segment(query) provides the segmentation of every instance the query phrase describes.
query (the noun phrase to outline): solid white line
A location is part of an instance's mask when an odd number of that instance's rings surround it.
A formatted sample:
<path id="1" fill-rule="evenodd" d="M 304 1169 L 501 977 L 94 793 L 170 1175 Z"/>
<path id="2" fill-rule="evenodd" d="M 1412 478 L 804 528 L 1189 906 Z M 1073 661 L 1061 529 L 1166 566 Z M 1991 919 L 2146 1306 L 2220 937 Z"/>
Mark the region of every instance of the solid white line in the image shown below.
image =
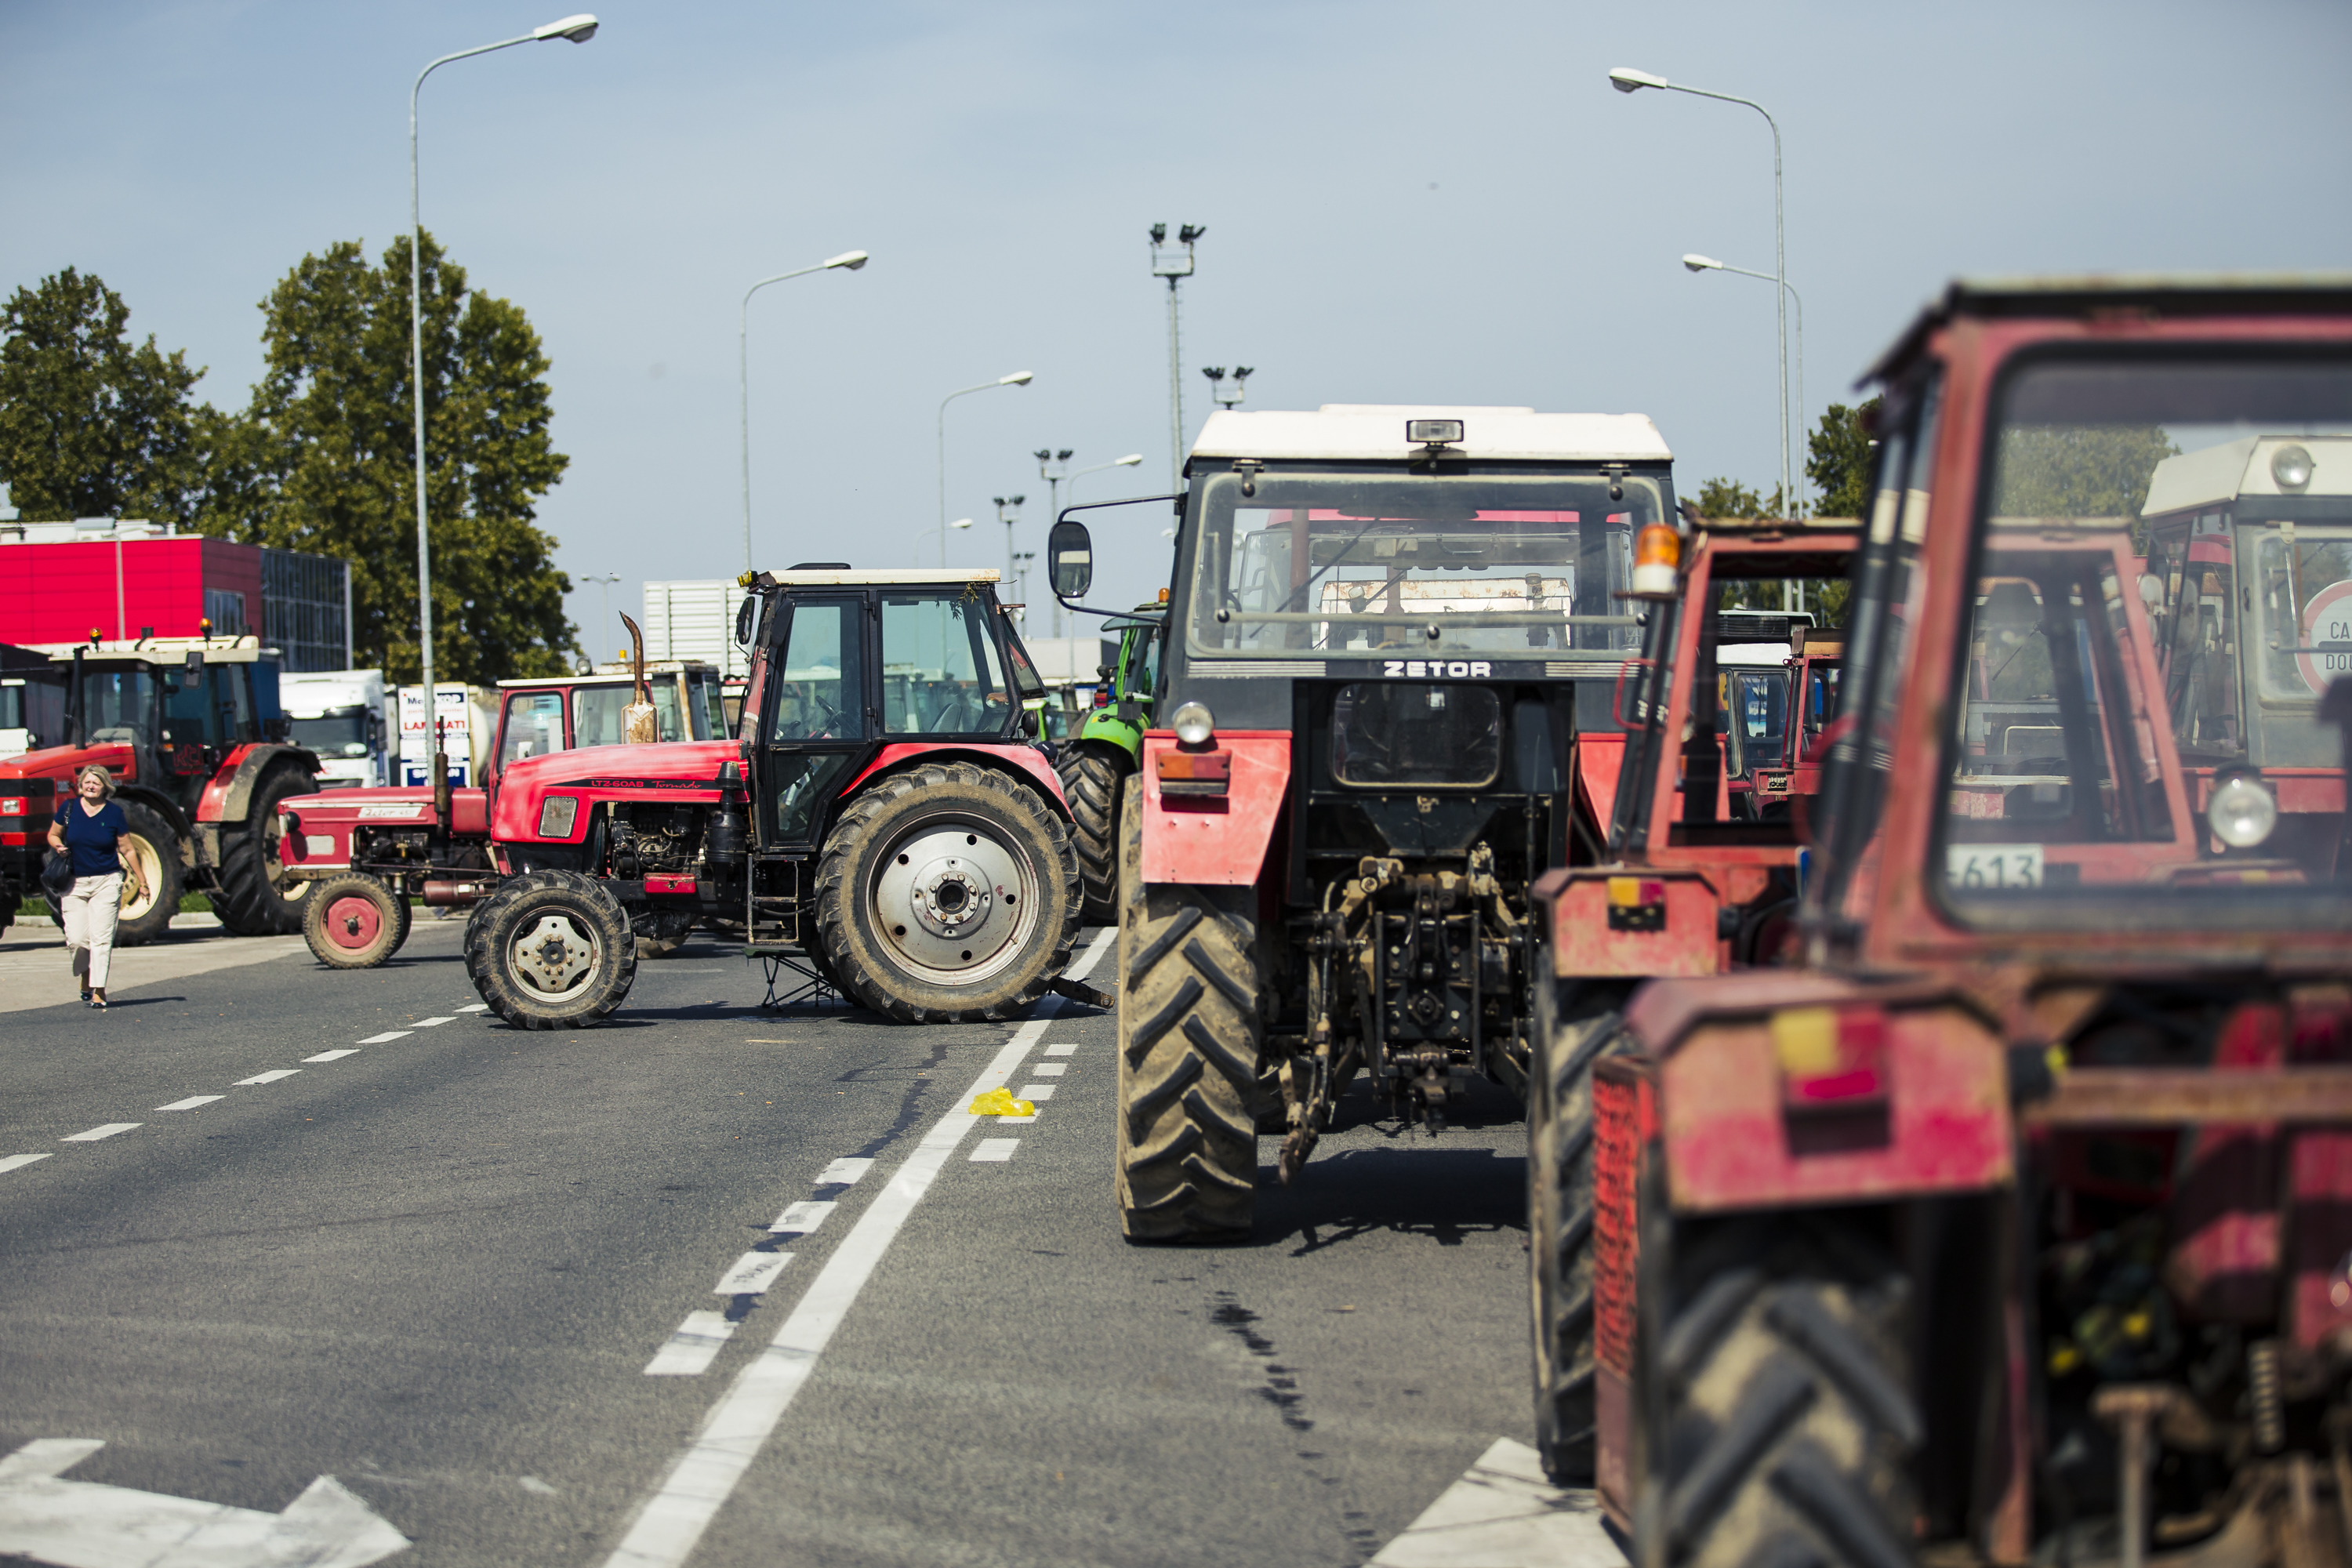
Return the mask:
<path id="1" fill-rule="evenodd" d="M 12 1155 L 0 1158 L 0 1173 L 19 1169 L 44 1159 L 50 1158 L 50 1153 L 41 1153 Z"/>
<path id="2" fill-rule="evenodd" d="M 1055 1086 L 1049 1083 L 1030 1083 L 1024 1086 L 1017 1098 L 1034 1102 L 1048 1101 L 1054 1096 Z"/>
<path id="3" fill-rule="evenodd" d="M 1010 1161 L 1021 1140 L 1014 1138 L 987 1138 L 980 1141 L 969 1157 L 971 1163 L 1005 1163 Z"/>
<path id="4" fill-rule="evenodd" d="M 1065 1063 L 1054 1062 L 1034 1064 L 1030 1070 L 1041 1077 L 1059 1077 L 1067 1073 L 1068 1066 Z"/>
<path id="5" fill-rule="evenodd" d="M 813 1184 L 818 1186 L 853 1184 L 864 1176 L 876 1162 L 872 1158 L 845 1157 L 835 1160 L 821 1172 Z"/>
<path id="6" fill-rule="evenodd" d="M 688 1315 L 643 1370 L 646 1376 L 698 1376 L 707 1369 L 737 1326 L 717 1311 L 695 1311 Z"/>
<path id="7" fill-rule="evenodd" d="M 1075 1042 L 1058 1042 L 1045 1047 L 1043 1054 L 1047 1057 L 1066 1057 L 1074 1055 L 1077 1047 Z M 1038 1070 L 1042 1071 L 1046 1070 L 1041 1067 Z"/>
<path id="8" fill-rule="evenodd" d="M 323 1063 L 338 1060 L 358 1053 L 356 1047 L 330 1050 L 301 1059 L 307 1063 Z"/>
<path id="9" fill-rule="evenodd" d="M 236 1086 L 262 1085 L 278 1081 L 298 1074 L 300 1069 L 275 1069 L 252 1076 L 245 1079 L 236 1080 Z"/>
<path id="10" fill-rule="evenodd" d="M 976 1120 L 966 1109 L 973 1098 L 1003 1086 L 1031 1052 L 1060 1005 L 1061 997 L 1049 994 L 903 1163 L 816 1276 L 769 1346 L 743 1368 L 655 1492 L 646 1501 L 625 1539 L 606 1561 L 606 1568 L 681 1568 L 784 1414 L 894 1239 Z M 1087 956 L 1090 962 L 1103 945 L 1099 936 Z"/>
<path id="11" fill-rule="evenodd" d="M 359 1046 L 383 1044 L 404 1037 L 412 1031 L 403 1030 L 383 1032 L 358 1041 Z"/>
<path id="12" fill-rule="evenodd" d="M 108 1123 L 78 1133 L 63 1137 L 59 1141 L 71 1142 L 94 1142 L 138 1128 L 142 1123 Z"/>
<path id="13" fill-rule="evenodd" d="M 768 1228 L 773 1234 L 806 1235 L 814 1232 L 838 1205 L 833 1201 L 803 1200 L 792 1203 Z"/>
<path id="14" fill-rule="evenodd" d="M 712 1293 L 729 1296 L 762 1293 L 790 1262 L 793 1255 L 783 1252 L 763 1252 L 755 1250 L 743 1254 L 719 1279 Z"/>
<path id="15" fill-rule="evenodd" d="M 487 1011 L 487 1004 L 478 1003 L 458 1007 L 457 1011 L 460 1014 L 474 1013 Z"/>
<path id="16" fill-rule="evenodd" d="M 189 1110 L 217 1101 L 226 1097 L 219 1095 L 197 1095 L 155 1108 L 159 1111 L 173 1111 Z"/>
<path id="17" fill-rule="evenodd" d="M 415 1021 L 412 1027 L 420 1029 L 443 1025 L 455 1020 L 453 1016 L 445 1016 L 429 1017 Z"/>

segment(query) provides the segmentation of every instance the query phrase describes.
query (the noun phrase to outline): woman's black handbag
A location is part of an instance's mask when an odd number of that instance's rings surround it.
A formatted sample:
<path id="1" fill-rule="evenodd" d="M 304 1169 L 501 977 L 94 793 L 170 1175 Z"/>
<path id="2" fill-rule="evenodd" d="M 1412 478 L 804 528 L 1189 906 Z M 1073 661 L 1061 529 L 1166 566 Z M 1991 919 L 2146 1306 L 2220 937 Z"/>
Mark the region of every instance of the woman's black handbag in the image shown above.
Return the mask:
<path id="1" fill-rule="evenodd" d="M 42 867 L 40 879 L 43 889 L 52 896 L 61 899 L 71 892 L 76 880 L 70 852 L 60 849 L 50 851 Z"/>

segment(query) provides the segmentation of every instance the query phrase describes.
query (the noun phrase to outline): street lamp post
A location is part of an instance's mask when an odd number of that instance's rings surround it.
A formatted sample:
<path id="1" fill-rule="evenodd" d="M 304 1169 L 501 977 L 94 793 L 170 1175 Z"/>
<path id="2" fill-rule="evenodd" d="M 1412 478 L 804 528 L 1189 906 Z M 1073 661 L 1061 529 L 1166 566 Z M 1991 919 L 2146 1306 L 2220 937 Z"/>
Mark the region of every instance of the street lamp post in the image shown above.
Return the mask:
<path id="1" fill-rule="evenodd" d="M 1169 324 L 1171 448 L 1171 489 L 1175 489 L 1183 466 L 1183 421 L 1181 392 L 1179 285 L 1181 279 L 1192 275 L 1194 268 L 1193 245 L 1205 234 L 1205 226 L 1181 225 L 1176 246 L 1166 244 L 1167 226 L 1162 223 L 1150 226 L 1152 276 L 1167 279 L 1169 293 Z"/>
<path id="2" fill-rule="evenodd" d="M 1783 286 L 1775 295 L 1779 334 L 1780 433 L 1780 494 L 1783 510 L 1794 510 L 1790 462 L 1790 435 L 1789 410 L 1789 350 L 1782 188 L 1781 142 L 1776 121 L 1763 106 L 1752 100 L 1689 86 L 1636 69 L 1620 67 L 1611 69 L 1609 79 L 1617 90 L 1630 94 L 1647 88 L 1682 92 L 1750 107 L 1765 118 L 1772 134 L 1774 153 L 1776 266 L 1773 280 Z"/>
<path id="3" fill-rule="evenodd" d="M 421 227 L 419 191 L 418 128 L 419 96 L 425 79 L 441 65 L 527 42 L 562 39 L 583 44 L 594 36 L 599 25 L 593 14 L 577 14 L 543 26 L 519 37 L 444 56 L 430 62 L 416 77 L 411 94 L 411 282 L 415 469 L 421 673 L 427 715 L 433 714 L 435 680 L 426 477 L 424 379 L 421 314 Z"/>
<path id="4" fill-rule="evenodd" d="M 1009 590 L 1014 576 L 1016 560 L 1013 545 L 1013 531 L 1018 520 L 1019 510 L 1025 500 L 1025 496 L 1017 494 L 1009 498 L 1002 496 L 992 498 L 996 508 L 998 520 L 1006 526 L 1006 570 L 1004 581 L 1006 586 Z"/>
<path id="5" fill-rule="evenodd" d="M 1077 469 L 1067 474 L 1066 480 L 1070 486 L 1074 503 L 1076 480 L 1084 476 L 1114 468 L 1139 466 L 1143 459 L 1142 453 L 1125 455 L 1111 461 Z M 1055 513 L 1055 520 L 1060 520 L 1058 507 Z"/>
<path id="6" fill-rule="evenodd" d="M 938 442 L 939 525 L 943 531 L 947 526 L 945 494 L 944 416 L 948 405 L 959 397 L 1004 385 L 1026 385 L 1033 378 L 1033 373 L 1024 370 L 1013 373 L 988 383 L 978 384 L 951 393 L 942 399 L 939 408 L 937 438 Z M 944 550 L 944 536 L 942 532 L 942 553 Z"/>
<path id="7" fill-rule="evenodd" d="M 1049 481 L 1049 519 L 1058 520 L 1060 485 L 1068 475 L 1068 462 L 1075 449 L 1042 448 L 1034 453 L 1039 462 L 1040 474 Z M 1052 635 L 1058 638 L 1061 635 L 1061 604 L 1056 596 L 1052 612 Z"/>
<path id="8" fill-rule="evenodd" d="M 922 540 L 937 533 L 940 538 L 940 565 L 943 570 L 946 564 L 945 554 L 946 541 L 945 535 L 948 531 L 965 531 L 973 527 L 973 519 L 964 518 L 944 523 L 933 529 L 922 531 L 918 535 L 916 557 L 916 564 L 919 565 L 919 546 Z"/>
<path id="9" fill-rule="evenodd" d="M 1801 294 L 1784 279 L 1775 279 L 1772 275 L 1732 266 L 1719 260 L 1696 254 L 1687 254 L 1682 258 L 1682 264 L 1694 274 L 1710 270 L 1718 270 L 1768 281 L 1779 281 L 1796 308 L 1795 344 L 1796 397 L 1799 432 L 1802 432 L 1808 409 L 1804 391 L 1802 340 L 1802 313 Z M 1801 463 L 1797 473 L 1801 487 L 1804 478 Z"/>
<path id="10" fill-rule="evenodd" d="M 861 269 L 869 260 L 867 253 L 860 250 L 847 252 L 815 264 L 760 279 L 745 291 L 739 314 L 739 376 L 741 426 L 742 491 L 745 552 L 744 567 L 747 574 L 753 570 L 749 454 L 748 393 L 748 309 L 752 294 L 770 284 L 823 270 L 839 268 L 854 271 Z"/>
<path id="11" fill-rule="evenodd" d="M 608 628 L 612 618 L 609 601 L 609 586 L 622 579 L 619 574 L 613 573 L 601 575 L 592 575 L 582 579 L 583 583 L 593 583 L 599 585 L 603 615 L 600 620 L 600 627 Z M 592 649 L 592 665 L 593 661 L 593 642 L 592 637 L 590 646 Z"/>

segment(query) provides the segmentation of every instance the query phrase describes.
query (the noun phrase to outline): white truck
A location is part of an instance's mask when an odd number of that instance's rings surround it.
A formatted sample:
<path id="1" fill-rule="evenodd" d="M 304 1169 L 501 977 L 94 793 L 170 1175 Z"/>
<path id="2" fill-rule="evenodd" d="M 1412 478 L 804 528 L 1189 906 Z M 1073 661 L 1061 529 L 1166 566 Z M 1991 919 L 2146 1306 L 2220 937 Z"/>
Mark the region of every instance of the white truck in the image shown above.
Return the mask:
<path id="1" fill-rule="evenodd" d="M 350 669 L 279 675 L 280 707 L 292 722 L 291 740 L 314 751 L 320 763 L 317 788 L 382 787 L 396 783 L 396 716 L 389 704 L 382 669 Z"/>

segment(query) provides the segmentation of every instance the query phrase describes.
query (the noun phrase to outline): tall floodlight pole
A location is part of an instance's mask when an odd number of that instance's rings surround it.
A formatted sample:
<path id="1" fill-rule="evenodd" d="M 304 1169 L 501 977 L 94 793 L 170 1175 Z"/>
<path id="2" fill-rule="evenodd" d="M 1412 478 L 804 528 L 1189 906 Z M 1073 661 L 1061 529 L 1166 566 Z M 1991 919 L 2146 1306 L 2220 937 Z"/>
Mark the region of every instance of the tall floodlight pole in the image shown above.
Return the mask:
<path id="1" fill-rule="evenodd" d="M 1749 107 L 1763 116 L 1771 131 L 1774 152 L 1776 271 L 1771 279 L 1783 286 L 1775 293 L 1779 331 L 1780 431 L 1780 495 L 1783 510 L 1794 510 L 1790 461 L 1790 436 L 1788 387 L 1789 348 L 1782 191 L 1781 142 L 1776 121 L 1763 106 L 1751 100 L 1675 82 L 1650 73 L 1622 67 L 1611 69 L 1609 79 L 1618 91 L 1630 94 L 1646 88 L 1677 91 Z"/>
<path id="2" fill-rule="evenodd" d="M 1794 354 L 1795 360 L 1797 423 L 1800 435 L 1804 433 L 1804 420 L 1810 409 L 1805 399 L 1802 342 L 1802 313 L 1801 294 L 1784 279 L 1778 279 L 1795 309 Z M 1740 268 L 1701 255 L 1686 254 L 1681 259 L 1686 269 L 1696 274 L 1712 270 L 1722 271 L 1767 281 L 1776 281 L 1772 275 Z M 1797 481 L 1801 491 L 1806 482 L 1801 461 L 1797 469 Z"/>
<path id="3" fill-rule="evenodd" d="M 748 307 L 752 295 L 768 285 L 823 270 L 840 268 L 854 272 L 863 268 L 869 259 L 867 253 L 861 250 L 845 253 L 816 264 L 760 279 L 745 291 L 739 314 L 739 376 L 741 424 L 742 492 L 745 552 L 743 568 L 748 574 L 754 569 L 751 532 L 749 449 L 748 394 Z"/>
<path id="4" fill-rule="evenodd" d="M 943 531 L 948 525 L 945 494 L 944 416 L 949 404 L 962 396 L 1004 385 L 1026 385 L 1033 378 L 1033 373 L 1024 370 L 1010 374 L 991 382 L 980 384 L 952 392 L 943 398 L 939 407 L 937 437 L 938 445 L 939 528 Z M 945 541 L 942 531 L 942 553 Z"/>
<path id="5" fill-rule="evenodd" d="M 583 44 L 596 34 L 599 23 L 593 15 L 577 14 L 541 26 L 526 35 L 444 56 L 430 62 L 416 77 L 411 98 L 411 256 L 412 360 L 417 564 L 419 585 L 421 675 L 428 720 L 434 713 L 434 666 L 425 448 L 425 400 L 421 315 L 421 231 L 418 163 L 418 101 L 424 81 L 439 66 L 527 42 L 562 39 Z"/>
<path id="6" fill-rule="evenodd" d="M 1059 449 L 1045 448 L 1036 450 L 1033 455 L 1038 459 L 1040 474 L 1049 481 L 1049 519 L 1058 521 L 1060 510 L 1060 486 L 1068 474 L 1068 462 L 1075 449 L 1065 448 Z M 1052 635 L 1057 638 L 1061 636 L 1061 603 L 1056 595 L 1052 613 Z"/>
<path id="7" fill-rule="evenodd" d="M 1191 276 L 1194 268 L 1193 245 L 1205 232 L 1205 226 L 1181 225 L 1175 246 L 1166 244 L 1167 226 L 1162 223 L 1150 226 L 1152 276 L 1165 279 L 1168 284 L 1170 402 L 1171 438 L 1171 489 L 1178 488 L 1183 465 L 1184 430 L 1181 372 L 1181 332 L 1179 284 L 1183 278 Z"/>

